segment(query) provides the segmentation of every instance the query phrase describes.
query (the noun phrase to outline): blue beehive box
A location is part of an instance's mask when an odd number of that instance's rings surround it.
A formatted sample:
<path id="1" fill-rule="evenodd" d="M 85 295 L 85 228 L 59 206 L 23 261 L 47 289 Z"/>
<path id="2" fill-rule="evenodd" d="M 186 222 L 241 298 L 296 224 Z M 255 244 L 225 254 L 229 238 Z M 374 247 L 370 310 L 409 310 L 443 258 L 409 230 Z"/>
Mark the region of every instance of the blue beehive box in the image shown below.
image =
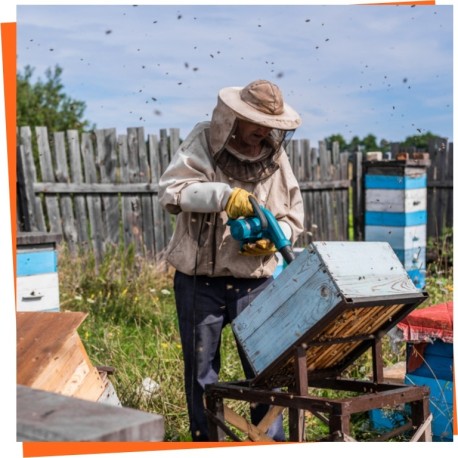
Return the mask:
<path id="1" fill-rule="evenodd" d="M 433 416 L 432 429 L 433 441 L 438 442 L 442 441 L 447 442 L 453 440 L 453 382 L 449 380 L 444 380 L 436 378 L 407 374 L 404 382 L 409 385 L 426 386 L 430 387 L 430 410 Z"/>
<path id="2" fill-rule="evenodd" d="M 61 236 L 56 234 L 28 232 L 30 233 L 18 233 L 17 238 L 16 273 L 16 285 L 17 291 L 16 310 L 22 312 L 29 312 L 50 311 L 55 312 L 60 310 L 59 297 L 59 289 L 57 243 L 61 240 Z"/>
<path id="3" fill-rule="evenodd" d="M 307 365 L 309 372 L 317 373 L 328 370 L 339 372 L 364 352 L 371 347 L 373 336 L 385 332 L 392 327 L 420 302 L 425 299 L 425 295 L 418 291 L 388 242 L 313 242 L 304 250 L 275 279 L 232 323 L 234 334 L 255 374 L 254 384 L 263 383 L 273 386 L 286 386 L 287 378 L 292 376 L 293 366 L 292 359 L 298 346 L 307 346 Z M 325 341 L 329 341 L 325 352 L 320 346 Z"/>

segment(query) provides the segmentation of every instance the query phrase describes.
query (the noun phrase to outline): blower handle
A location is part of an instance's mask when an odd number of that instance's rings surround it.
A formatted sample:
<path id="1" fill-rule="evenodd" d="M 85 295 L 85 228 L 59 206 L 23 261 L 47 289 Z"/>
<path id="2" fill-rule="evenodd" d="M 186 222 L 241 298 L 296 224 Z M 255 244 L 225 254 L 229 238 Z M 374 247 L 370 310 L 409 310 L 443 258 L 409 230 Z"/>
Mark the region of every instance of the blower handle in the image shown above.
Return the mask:
<path id="1" fill-rule="evenodd" d="M 250 195 L 248 198 L 253 207 L 253 209 L 256 215 L 260 219 L 261 227 L 263 231 L 267 229 L 268 225 L 268 223 L 267 219 L 258 202 L 254 196 Z"/>

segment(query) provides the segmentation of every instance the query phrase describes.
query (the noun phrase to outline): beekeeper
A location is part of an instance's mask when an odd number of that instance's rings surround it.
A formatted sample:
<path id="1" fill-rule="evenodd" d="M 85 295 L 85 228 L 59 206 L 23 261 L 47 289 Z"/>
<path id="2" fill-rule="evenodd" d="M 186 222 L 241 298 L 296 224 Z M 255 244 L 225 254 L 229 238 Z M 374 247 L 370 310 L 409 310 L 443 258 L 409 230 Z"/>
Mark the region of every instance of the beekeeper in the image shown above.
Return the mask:
<path id="1" fill-rule="evenodd" d="M 223 327 L 229 323 L 272 281 L 272 275 L 277 265 L 276 248 L 270 240 L 262 239 L 241 249 L 240 243 L 232 238 L 227 223 L 228 219 L 253 215 L 253 209 L 248 197 L 252 194 L 261 205 L 269 209 L 278 221 L 286 237 L 294 243 L 303 230 L 304 212 L 300 190 L 286 155 L 285 146 L 301 122 L 299 114 L 285 102 L 278 86 L 266 80 L 257 80 L 244 87 L 228 87 L 221 89 L 210 121 L 198 123 L 177 150 L 159 183 L 160 204 L 171 214 L 177 215 L 175 231 L 167 249 L 166 260 L 175 267 L 174 288 L 184 362 L 184 378 L 191 434 L 194 441 L 208 441 L 207 420 L 204 412 L 203 395 L 206 384 L 217 382 L 221 364 L 220 346 Z M 267 433 L 276 440 L 285 440 L 280 416 Z M 238 349 L 246 379 L 253 378 L 254 374 L 242 351 Z M 252 422 L 257 425 L 267 410 L 267 405 L 252 409 Z"/>

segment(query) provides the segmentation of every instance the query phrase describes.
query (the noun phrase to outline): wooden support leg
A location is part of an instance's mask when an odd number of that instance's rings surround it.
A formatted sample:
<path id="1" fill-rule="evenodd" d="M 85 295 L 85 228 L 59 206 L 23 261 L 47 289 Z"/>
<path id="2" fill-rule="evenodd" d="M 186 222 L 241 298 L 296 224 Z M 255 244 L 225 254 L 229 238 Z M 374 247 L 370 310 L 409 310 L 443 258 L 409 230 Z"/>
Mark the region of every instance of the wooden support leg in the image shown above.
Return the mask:
<path id="1" fill-rule="evenodd" d="M 329 427 L 330 437 L 335 441 L 348 441 L 351 439 L 350 432 L 350 414 L 334 414 L 334 413 L 330 415 L 329 423 Z"/>
<path id="2" fill-rule="evenodd" d="M 308 378 L 306 360 L 306 347 L 301 346 L 296 349 L 295 367 L 296 383 L 295 390 L 297 394 L 306 396 L 308 393 Z M 304 410 L 291 408 L 289 410 L 289 433 L 291 442 L 304 442 Z"/>
<path id="3" fill-rule="evenodd" d="M 377 338 L 373 340 L 372 349 L 372 354 L 373 376 L 373 383 L 383 383 L 384 379 L 383 374 L 383 366 L 382 347 L 381 338 Z"/>
<path id="4" fill-rule="evenodd" d="M 224 423 L 224 406 L 223 401 L 220 397 L 209 396 L 205 398 L 206 405 L 206 409 L 215 417 Z M 225 441 L 225 434 L 223 430 L 208 416 L 208 430 L 209 440 L 214 442 Z"/>
<path id="5" fill-rule="evenodd" d="M 429 396 L 425 395 L 422 400 L 416 401 L 411 403 L 412 419 L 412 425 L 415 431 L 420 429 L 427 421 L 430 415 Z M 431 425 L 429 424 L 427 428 L 423 428 L 423 431 L 416 440 L 422 442 L 432 442 L 431 431 Z"/>

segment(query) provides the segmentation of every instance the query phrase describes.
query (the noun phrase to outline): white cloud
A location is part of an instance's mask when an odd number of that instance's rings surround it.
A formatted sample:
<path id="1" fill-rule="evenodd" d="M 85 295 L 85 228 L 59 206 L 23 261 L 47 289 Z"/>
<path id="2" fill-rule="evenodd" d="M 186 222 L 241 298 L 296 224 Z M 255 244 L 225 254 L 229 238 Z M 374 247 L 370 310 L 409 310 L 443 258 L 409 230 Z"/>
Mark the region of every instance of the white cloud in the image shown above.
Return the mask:
<path id="1" fill-rule="evenodd" d="M 337 6 L 222 5 L 216 6 L 34 6 L 18 6 L 18 69 L 28 64 L 36 68 L 36 76 L 42 75 L 46 68 L 59 64 L 64 70 L 62 78 L 67 93 L 87 103 L 86 116 L 100 127 L 116 126 L 120 131 L 136 122 L 155 134 L 160 128 L 179 127 L 185 135 L 199 120 L 209 119 L 220 87 L 231 85 L 243 85 L 256 78 L 272 79 L 282 88 L 287 101 L 303 115 L 304 123 L 295 136 L 316 142 L 333 133 L 341 133 L 345 137 L 373 135 L 398 141 L 411 134 L 418 123 L 437 134 L 452 137 L 452 26 L 451 7 Z M 414 102 L 418 109 L 400 114 L 402 106 L 409 107 Z"/>

